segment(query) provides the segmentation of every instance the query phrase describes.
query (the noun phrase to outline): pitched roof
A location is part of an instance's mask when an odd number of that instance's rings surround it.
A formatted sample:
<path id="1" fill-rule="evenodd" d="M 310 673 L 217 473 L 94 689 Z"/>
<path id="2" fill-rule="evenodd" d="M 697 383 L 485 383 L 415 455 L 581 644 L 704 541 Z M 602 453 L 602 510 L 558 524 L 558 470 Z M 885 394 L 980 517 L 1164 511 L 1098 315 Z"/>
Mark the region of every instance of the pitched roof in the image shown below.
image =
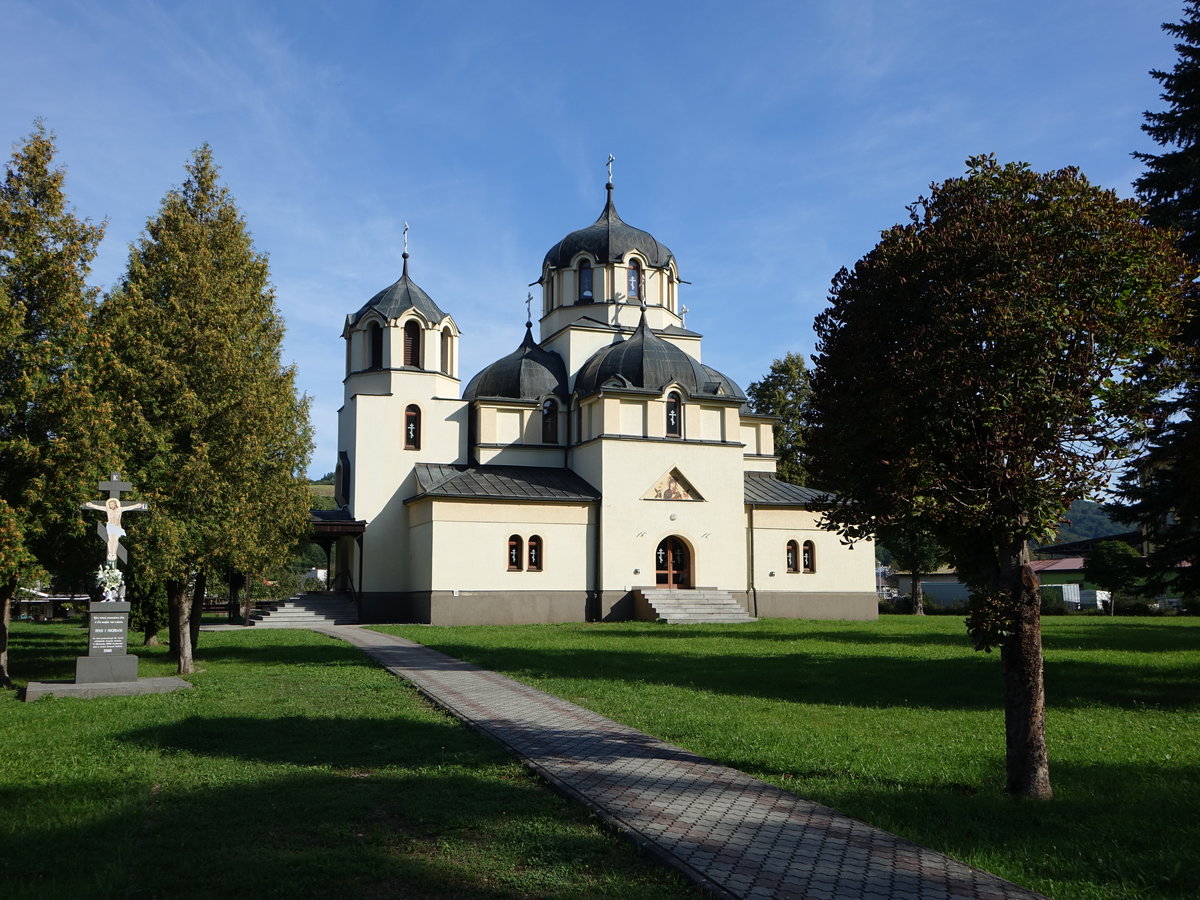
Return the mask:
<path id="1" fill-rule="evenodd" d="M 591 485 L 571 470 L 556 467 L 533 467 L 490 465 L 475 466 L 417 463 L 415 469 L 418 491 L 412 500 L 429 497 L 440 498 L 558 502 L 588 502 L 598 499 L 600 495 Z"/>
<path id="2" fill-rule="evenodd" d="M 788 506 L 815 509 L 827 499 L 828 495 L 815 489 L 796 485 L 782 481 L 767 473 L 745 472 L 744 477 L 745 503 L 762 506 Z"/>
<path id="3" fill-rule="evenodd" d="M 420 313 L 428 322 L 437 323 L 446 318 L 446 313 L 441 310 L 428 294 L 411 280 L 408 273 L 408 255 L 406 251 L 403 255 L 403 269 L 401 278 L 396 282 L 375 295 L 355 313 L 349 317 L 349 325 L 354 326 L 369 310 L 375 310 L 386 319 L 391 320 L 397 318 L 410 308 Z"/>
<path id="4" fill-rule="evenodd" d="M 629 225 L 623 221 L 617 213 L 612 197 L 613 185 L 608 183 L 606 206 L 594 224 L 570 233 L 548 251 L 543 263 L 543 267 L 559 268 L 569 266 L 576 254 L 582 251 L 589 254 L 600 263 L 622 262 L 629 251 L 636 250 L 646 259 L 648 265 L 655 268 L 665 268 L 673 258 L 671 251 L 647 232 Z"/>

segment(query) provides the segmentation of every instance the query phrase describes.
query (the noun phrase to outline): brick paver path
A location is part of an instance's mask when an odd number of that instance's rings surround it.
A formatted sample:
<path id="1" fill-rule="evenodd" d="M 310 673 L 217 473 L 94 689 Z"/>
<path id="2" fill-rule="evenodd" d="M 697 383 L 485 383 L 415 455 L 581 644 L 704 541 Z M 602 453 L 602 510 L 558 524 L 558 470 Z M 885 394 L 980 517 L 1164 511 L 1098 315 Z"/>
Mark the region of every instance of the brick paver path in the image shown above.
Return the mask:
<path id="1" fill-rule="evenodd" d="M 897 900 L 940 900 L 952 898 L 1036 898 L 1040 895 L 780 789 L 523 684 L 403 639 L 353 626 L 316 628 L 359 647 L 395 674 L 415 684 L 421 692 L 460 719 L 497 740 L 564 793 L 580 801 L 650 851 L 716 896 Z"/>

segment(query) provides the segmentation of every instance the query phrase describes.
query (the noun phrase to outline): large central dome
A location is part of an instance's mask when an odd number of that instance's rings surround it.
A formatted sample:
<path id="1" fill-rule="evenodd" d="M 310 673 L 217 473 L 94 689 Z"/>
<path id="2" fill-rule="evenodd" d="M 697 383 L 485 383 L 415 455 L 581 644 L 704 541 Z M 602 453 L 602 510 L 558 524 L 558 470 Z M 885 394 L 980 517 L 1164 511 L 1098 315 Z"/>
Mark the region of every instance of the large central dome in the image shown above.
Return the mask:
<path id="1" fill-rule="evenodd" d="M 598 263 L 622 263 L 630 251 L 636 251 L 642 255 L 650 267 L 666 268 L 674 257 L 671 251 L 647 232 L 629 225 L 619 217 L 613 201 L 613 183 L 608 183 L 606 205 L 596 222 L 585 228 L 573 231 L 551 248 L 545 256 L 543 267 L 562 268 L 571 266 L 577 254 L 585 251 Z"/>

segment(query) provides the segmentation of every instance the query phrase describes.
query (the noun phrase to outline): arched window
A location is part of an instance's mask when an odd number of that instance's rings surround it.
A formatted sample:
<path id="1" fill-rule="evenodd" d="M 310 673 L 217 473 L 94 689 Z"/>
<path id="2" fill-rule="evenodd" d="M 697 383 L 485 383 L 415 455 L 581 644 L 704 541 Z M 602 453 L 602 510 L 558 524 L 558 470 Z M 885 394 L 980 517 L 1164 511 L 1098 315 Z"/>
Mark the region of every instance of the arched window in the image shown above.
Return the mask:
<path id="1" fill-rule="evenodd" d="M 368 324 L 368 361 L 367 368 L 372 369 L 378 369 L 383 367 L 383 331 L 379 323 L 373 321 Z"/>
<path id="2" fill-rule="evenodd" d="M 593 296 L 593 271 L 590 262 L 586 259 L 581 261 L 579 265 L 578 276 L 579 289 L 578 292 L 578 302 L 583 303 L 588 303 L 592 302 Z"/>
<path id="3" fill-rule="evenodd" d="M 540 536 L 534 535 L 528 539 L 528 558 L 527 571 L 534 572 L 538 572 L 542 571 L 544 562 L 543 553 L 543 542 Z"/>
<path id="4" fill-rule="evenodd" d="M 441 370 L 444 374 L 453 375 L 453 363 L 452 354 L 453 350 L 452 335 L 450 328 L 446 325 L 441 332 Z"/>
<path id="5" fill-rule="evenodd" d="M 804 573 L 816 573 L 815 546 L 812 541 L 805 541 L 802 550 L 802 564 Z"/>
<path id="6" fill-rule="evenodd" d="M 627 298 L 630 300 L 638 300 L 642 294 L 642 271 L 639 263 L 636 259 L 630 261 L 627 274 Z"/>
<path id="7" fill-rule="evenodd" d="M 553 275 L 548 273 L 544 282 L 545 288 L 544 292 L 545 298 L 545 306 L 547 313 L 554 308 L 554 286 Z"/>
<path id="8" fill-rule="evenodd" d="M 421 368 L 421 328 L 417 322 L 411 319 L 404 325 L 404 365 Z"/>
<path id="9" fill-rule="evenodd" d="M 508 539 L 507 562 L 508 571 L 522 571 L 523 551 L 523 545 L 522 538 L 518 535 L 514 534 Z"/>
<path id="10" fill-rule="evenodd" d="M 682 399 L 679 393 L 673 391 L 668 395 L 666 405 L 666 436 L 671 437 L 682 437 Z"/>
<path id="11" fill-rule="evenodd" d="M 559 411 L 557 402 L 552 399 L 546 399 L 542 406 L 542 442 L 546 444 L 559 444 Z"/>
<path id="12" fill-rule="evenodd" d="M 404 449 L 420 450 L 421 432 L 421 413 L 419 407 L 415 405 L 408 405 L 405 411 L 404 436 Z"/>
<path id="13" fill-rule="evenodd" d="M 789 573 L 796 573 L 800 572 L 800 550 L 798 544 L 795 540 L 789 540 L 786 545 L 786 571 Z"/>

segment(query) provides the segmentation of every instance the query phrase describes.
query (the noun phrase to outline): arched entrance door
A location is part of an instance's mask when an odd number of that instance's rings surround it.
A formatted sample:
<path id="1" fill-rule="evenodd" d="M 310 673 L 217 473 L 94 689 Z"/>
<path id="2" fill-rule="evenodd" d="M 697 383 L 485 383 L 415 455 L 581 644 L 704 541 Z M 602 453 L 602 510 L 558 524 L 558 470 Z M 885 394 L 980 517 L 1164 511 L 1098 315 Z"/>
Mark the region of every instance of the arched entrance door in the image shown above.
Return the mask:
<path id="1" fill-rule="evenodd" d="M 660 543 L 656 551 L 656 586 L 660 588 L 673 589 L 691 588 L 692 584 L 690 551 L 682 539 L 675 536 L 669 536 Z"/>

